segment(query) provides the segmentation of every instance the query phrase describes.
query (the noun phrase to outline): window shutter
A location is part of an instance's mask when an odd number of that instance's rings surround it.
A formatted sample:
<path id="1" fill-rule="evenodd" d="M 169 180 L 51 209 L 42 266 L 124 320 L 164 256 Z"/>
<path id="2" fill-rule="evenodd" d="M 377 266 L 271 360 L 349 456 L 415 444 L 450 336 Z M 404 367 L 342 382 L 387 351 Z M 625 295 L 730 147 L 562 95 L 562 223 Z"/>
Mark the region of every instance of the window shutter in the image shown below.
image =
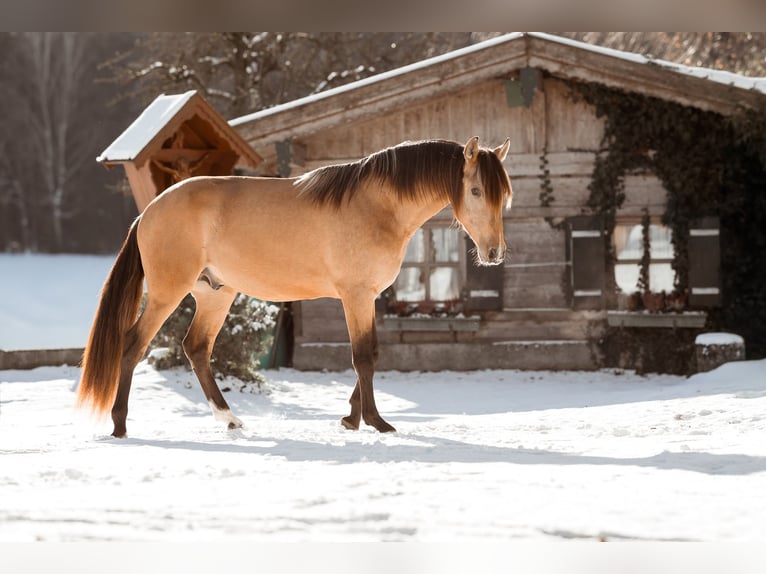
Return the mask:
<path id="1" fill-rule="evenodd" d="M 602 220 L 599 216 L 580 216 L 569 219 L 569 234 L 568 251 L 570 259 L 570 272 L 573 307 L 578 308 L 601 308 L 604 294 L 605 282 L 605 255 L 604 234 Z"/>
<path id="2" fill-rule="evenodd" d="M 504 265 L 488 266 L 489 267 L 480 266 L 475 263 L 475 255 L 471 252 L 474 247 L 473 241 L 465 235 L 466 253 L 466 278 L 464 303 L 467 311 L 501 310 L 503 306 L 503 283 Z"/>
<path id="3" fill-rule="evenodd" d="M 689 304 L 693 307 L 707 307 L 720 305 L 720 257 L 719 220 L 715 217 L 706 217 L 690 223 L 688 244 L 689 278 Z"/>

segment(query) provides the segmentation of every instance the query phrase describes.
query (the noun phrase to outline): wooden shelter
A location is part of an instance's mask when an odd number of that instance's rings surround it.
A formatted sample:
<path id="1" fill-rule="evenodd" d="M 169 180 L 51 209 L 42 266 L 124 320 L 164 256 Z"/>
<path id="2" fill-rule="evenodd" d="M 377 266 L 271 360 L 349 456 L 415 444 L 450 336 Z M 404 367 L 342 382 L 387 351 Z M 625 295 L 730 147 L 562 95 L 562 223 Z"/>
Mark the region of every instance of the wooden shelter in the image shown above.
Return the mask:
<path id="1" fill-rule="evenodd" d="M 381 346 L 380 368 L 408 370 L 499 368 L 593 369 L 602 366 L 597 341 L 609 327 L 700 330 L 706 321 L 706 307 L 720 303 L 716 221 L 708 221 L 691 230 L 692 285 L 688 285 L 695 310 L 672 314 L 632 313 L 605 292 L 604 245 L 603 230 L 592 218 L 584 217 L 596 156 L 602 144 L 604 121 L 591 105 L 571 97 L 571 82 L 591 82 L 725 115 L 764 105 L 764 81 L 726 73 L 682 66 L 548 35 L 511 34 L 233 120 L 231 124 L 264 159 L 257 172 L 266 175 L 295 176 L 320 166 L 354 160 L 401 141 L 439 138 L 463 141 L 476 134 L 484 145 L 497 146 L 510 136 L 512 148 L 506 160 L 514 191 L 513 209 L 506 214 L 506 237 L 510 254 L 504 267 L 486 270 L 475 267 L 466 252 L 471 246 L 464 236 L 446 238 L 452 218 L 448 210 L 432 219 L 414 239 L 401 275 L 379 307 L 378 330 Z M 341 304 L 323 299 L 295 304 L 294 367 L 308 369 L 348 369 L 350 353 Z M 625 200 L 616 215 L 615 235 L 630 243 L 645 211 L 660 235 L 658 241 L 669 241 L 660 223 L 668 194 L 655 174 L 641 171 L 625 177 Z M 638 256 L 626 249 L 620 272 L 633 273 Z M 438 273 L 449 278 L 446 287 L 436 282 L 429 295 L 429 279 Z M 452 250 L 446 264 L 433 258 L 444 245 Z M 540 200 L 546 185 L 555 190 L 555 202 Z M 668 260 L 657 258 L 657 270 L 669 265 Z"/>
<path id="2" fill-rule="evenodd" d="M 143 211 L 150 201 L 171 185 L 193 175 L 230 175 L 238 164 L 255 169 L 263 160 L 249 145 L 201 95 L 193 90 L 179 95 L 159 95 L 137 118 L 97 159 L 108 167 L 123 165 L 139 212 Z"/>

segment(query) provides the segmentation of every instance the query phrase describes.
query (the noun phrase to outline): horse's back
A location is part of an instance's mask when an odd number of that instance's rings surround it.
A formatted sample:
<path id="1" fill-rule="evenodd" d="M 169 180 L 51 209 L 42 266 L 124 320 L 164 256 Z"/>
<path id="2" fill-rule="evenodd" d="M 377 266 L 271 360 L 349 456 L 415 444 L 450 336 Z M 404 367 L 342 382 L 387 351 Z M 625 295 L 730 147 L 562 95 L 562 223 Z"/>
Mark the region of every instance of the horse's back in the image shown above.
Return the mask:
<path id="1" fill-rule="evenodd" d="M 328 247 L 327 223 L 318 209 L 309 202 L 301 199 L 291 180 L 271 178 L 221 177 L 199 177 L 186 180 L 170 188 L 150 204 L 143 214 L 139 229 L 139 246 L 149 259 L 160 262 L 158 273 L 165 274 L 168 267 L 174 268 L 174 275 L 188 279 L 207 267 L 212 265 L 223 282 L 241 291 L 263 299 L 283 300 L 336 295 L 326 263 Z"/>

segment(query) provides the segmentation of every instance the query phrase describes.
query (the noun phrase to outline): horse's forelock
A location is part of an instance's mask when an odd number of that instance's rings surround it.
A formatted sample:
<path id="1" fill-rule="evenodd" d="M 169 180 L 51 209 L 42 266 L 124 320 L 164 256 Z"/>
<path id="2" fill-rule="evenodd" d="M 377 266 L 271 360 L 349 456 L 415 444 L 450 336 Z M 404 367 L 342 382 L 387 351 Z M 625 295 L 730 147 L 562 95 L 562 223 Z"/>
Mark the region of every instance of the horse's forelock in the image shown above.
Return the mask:
<path id="1" fill-rule="evenodd" d="M 490 150 L 482 149 L 478 154 L 479 170 L 487 201 L 493 209 L 498 209 L 510 199 L 511 192 L 506 171 L 500 159 Z"/>

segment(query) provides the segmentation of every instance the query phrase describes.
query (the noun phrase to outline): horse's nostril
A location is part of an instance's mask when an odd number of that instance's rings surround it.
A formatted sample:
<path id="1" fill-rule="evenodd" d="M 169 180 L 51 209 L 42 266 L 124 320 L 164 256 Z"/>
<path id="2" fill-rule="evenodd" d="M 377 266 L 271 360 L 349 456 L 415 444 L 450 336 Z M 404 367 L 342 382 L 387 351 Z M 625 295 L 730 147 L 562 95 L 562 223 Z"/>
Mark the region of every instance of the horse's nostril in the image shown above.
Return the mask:
<path id="1" fill-rule="evenodd" d="M 488 257 L 490 261 L 494 261 L 496 259 L 497 253 L 497 249 L 495 248 L 490 248 L 488 253 Z"/>

